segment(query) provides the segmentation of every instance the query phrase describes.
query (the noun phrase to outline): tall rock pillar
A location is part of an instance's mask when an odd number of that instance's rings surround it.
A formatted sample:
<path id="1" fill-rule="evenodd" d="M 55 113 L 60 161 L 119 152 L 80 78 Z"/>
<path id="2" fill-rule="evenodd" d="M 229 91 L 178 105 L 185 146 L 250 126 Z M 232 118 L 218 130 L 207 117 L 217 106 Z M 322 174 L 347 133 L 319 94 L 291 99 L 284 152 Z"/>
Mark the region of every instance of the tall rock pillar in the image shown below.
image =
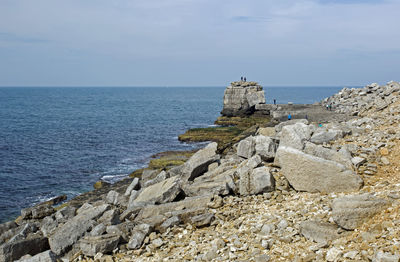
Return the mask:
<path id="1" fill-rule="evenodd" d="M 224 93 L 223 109 L 221 113 L 224 116 L 230 116 L 228 117 L 236 116 L 240 116 L 249 115 L 255 112 L 255 106 L 261 104 L 265 104 L 265 98 L 263 88 L 256 82 L 250 82 L 238 81 L 236 82 L 232 82 L 230 86 L 227 87 Z"/>

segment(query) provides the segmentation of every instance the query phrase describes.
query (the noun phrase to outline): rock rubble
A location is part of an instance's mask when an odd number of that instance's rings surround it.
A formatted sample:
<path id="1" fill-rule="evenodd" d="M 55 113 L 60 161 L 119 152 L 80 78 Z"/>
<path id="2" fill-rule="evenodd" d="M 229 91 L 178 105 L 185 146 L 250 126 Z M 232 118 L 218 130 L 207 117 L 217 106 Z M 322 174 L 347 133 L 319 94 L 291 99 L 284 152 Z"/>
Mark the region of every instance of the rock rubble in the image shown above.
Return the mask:
<path id="1" fill-rule="evenodd" d="M 320 104 L 332 103 L 338 112 L 358 116 L 352 119 L 322 124 L 305 120 L 284 122 L 272 129 L 260 128 L 254 134 L 238 142 L 224 155 L 216 154 L 217 144 L 212 143 L 196 153 L 184 164 L 177 168 L 158 172 L 146 171 L 141 178 L 130 179 L 123 190 L 109 190 L 99 199 L 94 198 L 81 206 L 67 205 L 59 210 L 50 203 L 40 205 L 21 211 L 21 217 L 15 222 L 8 222 L 0 225 L 0 261 L 54 261 L 58 259 L 98 261 L 399 261 L 400 257 L 400 195 L 399 191 L 400 183 L 400 136 L 396 133 L 400 118 L 399 83 L 391 82 L 384 86 L 370 85 L 362 89 L 344 89 L 338 94 L 324 100 Z"/>

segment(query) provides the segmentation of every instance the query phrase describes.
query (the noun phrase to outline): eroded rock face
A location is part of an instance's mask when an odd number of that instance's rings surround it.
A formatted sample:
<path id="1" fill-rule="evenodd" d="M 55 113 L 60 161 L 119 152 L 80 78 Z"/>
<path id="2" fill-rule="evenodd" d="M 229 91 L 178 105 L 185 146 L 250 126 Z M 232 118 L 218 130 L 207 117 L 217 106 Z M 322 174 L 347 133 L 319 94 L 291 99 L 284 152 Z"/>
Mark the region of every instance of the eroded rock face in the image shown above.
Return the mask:
<path id="1" fill-rule="evenodd" d="M 29 238 L 16 241 L 10 241 L 7 243 L 0 246 L 0 261 L 9 262 L 14 261 L 18 259 L 27 254 L 35 255 L 48 249 L 49 247 L 48 239 L 44 237 L 36 236 L 38 237 Z"/>
<path id="2" fill-rule="evenodd" d="M 218 144 L 214 142 L 208 145 L 204 148 L 196 152 L 183 166 L 181 171 L 183 176 L 183 181 L 192 181 L 197 177 L 204 174 L 208 170 L 208 166 L 213 163 L 219 160 L 220 156 L 216 152 Z"/>
<path id="3" fill-rule="evenodd" d="M 69 220 L 63 225 L 57 228 L 54 234 L 49 238 L 49 242 L 51 250 L 57 255 L 59 255 L 63 253 L 70 247 L 91 228 L 92 228 L 95 223 L 93 220 L 101 216 L 105 211 L 109 209 L 109 205 L 105 204 L 98 206 L 89 208 L 86 210 L 81 212 L 76 216 Z"/>
<path id="4" fill-rule="evenodd" d="M 116 248 L 118 244 L 120 239 L 120 235 L 109 234 L 105 234 L 107 235 L 95 236 L 90 236 L 86 237 L 80 241 L 80 247 L 83 253 L 84 254 L 88 256 L 94 256 L 99 252 L 103 253 L 107 253 L 111 252 Z"/>
<path id="5" fill-rule="evenodd" d="M 310 155 L 294 148 L 284 146 L 280 146 L 277 152 L 277 156 L 282 169 L 281 170 L 282 173 L 293 187 L 298 191 L 317 192 L 346 192 L 360 189 L 363 184 L 363 180 L 356 174 L 352 170 L 337 162 Z"/>
<path id="6" fill-rule="evenodd" d="M 180 192 L 181 190 L 181 179 L 178 177 L 173 177 L 163 181 L 145 188 L 144 190 L 140 192 L 136 199 L 133 201 L 136 203 L 165 203 L 173 201 Z"/>
<path id="7" fill-rule="evenodd" d="M 335 222 L 341 227 L 348 230 L 352 230 L 356 228 L 386 207 L 389 203 L 387 200 L 376 197 L 370 194 L 364 194 L 360 195 L 346 196 L 339 198 L 335 199 L 332 204 L 332 216 Z"/>
<path id="8" fill-rule="evenodd" d="M 255 106 L 259 104 L 265 104 L 265 98 L 263 88 L 255 82 L 244 82 L 240 81 L 231 83 L 231 85 L 227 87 L 224 93 L 224 106 L 221 114 L 225 116 L 238 116 L 249 115 L 255 111 Z"/>

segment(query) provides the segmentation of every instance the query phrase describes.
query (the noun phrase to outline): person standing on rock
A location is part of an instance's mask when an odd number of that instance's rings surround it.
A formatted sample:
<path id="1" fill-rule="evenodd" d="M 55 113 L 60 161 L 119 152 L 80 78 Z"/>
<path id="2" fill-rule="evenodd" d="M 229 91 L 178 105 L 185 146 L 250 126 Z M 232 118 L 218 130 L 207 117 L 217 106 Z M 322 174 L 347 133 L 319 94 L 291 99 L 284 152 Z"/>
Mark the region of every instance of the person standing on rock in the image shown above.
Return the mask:
<path id="1" fill-rule="evenodd" d="M 291 120 L 292 118 L 291 114 L 289 112 L 288 116 L 288 120 Z"/>
<path id="2" fill-rule="evenodd" d="M 246 77 L 244 77 L 244 82 L 246 82 Z"/>
<path id="3" fill-rule="evenodd" d="M 243 81 L 243 75 L 241 78 L 241 81 Z"/>
<path id="4" fill-rule="evenodd" d="M 275 106 L 276 104 L 276 99 L 273 100 L 274 104 Z"/>

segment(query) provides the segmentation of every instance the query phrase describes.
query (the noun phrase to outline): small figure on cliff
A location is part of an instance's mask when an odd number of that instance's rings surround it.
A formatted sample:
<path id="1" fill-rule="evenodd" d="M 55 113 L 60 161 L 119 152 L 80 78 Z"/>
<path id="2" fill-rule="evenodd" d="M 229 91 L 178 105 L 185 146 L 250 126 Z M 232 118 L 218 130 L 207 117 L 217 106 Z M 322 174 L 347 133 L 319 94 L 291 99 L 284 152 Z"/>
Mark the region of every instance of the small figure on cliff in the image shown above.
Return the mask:
<path id="1" fill-rule="evenodd" d="M 327 103 L 326 108 L 326 110 L 329 110 L 329 105 Z"/>
<path id="2" fill-rule="evenodd" d="M 307 121 L 308 119 L 308 115 L 306 113 L 305 118 Z"/>
<path id="3" fill-rule="evenodd" d="M 246 82 L 246 77 L 244 77 L 244 82 Z"/>
<path id="4" fill-rule="evenodd" d="M 332 104 L 329 104 L 329 110 L 332 111 Z"/>
<path id="5" fill-rule="evenodd" d="M 243 81 L 243 75 L 241 78 L 241 81 Z"/>
<path id="6" fill-rule="evenodd" d="M 291 114 L 289 112 L 288 116 L 288 120 L 291 120 L 292 118 Z"/>
<path id="7" fill-rule="evenodd" d="M 273 100 L 274 104 L 275 106 L 276 104 L 276 99 Z"/>

